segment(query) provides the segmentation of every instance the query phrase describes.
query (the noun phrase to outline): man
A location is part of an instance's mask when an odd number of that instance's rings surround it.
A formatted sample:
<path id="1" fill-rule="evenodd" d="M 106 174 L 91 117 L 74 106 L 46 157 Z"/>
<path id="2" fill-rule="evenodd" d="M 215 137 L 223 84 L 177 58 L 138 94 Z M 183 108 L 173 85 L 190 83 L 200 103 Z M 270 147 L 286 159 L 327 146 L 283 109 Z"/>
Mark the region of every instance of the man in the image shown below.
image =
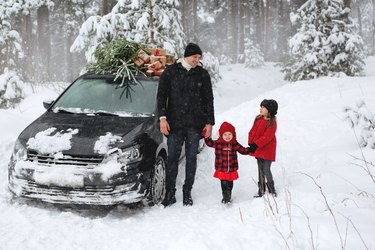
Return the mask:
<path id="1" fill-rule="evenodd" d="M 183 187 L 183 205 L 192 206 L 193 202 L 191 195 L 191 191 L 194 183 L 196 170 L 199 141 L 201 137 L 202 129 L 206 129 L 205 137 L 211 137 L 212 127 L 214 124 L 214 118 L 213 95 L 211 81 L 209 74 L 200 64 L 200 60 L 202 56 L 202 52 L 199 46 L 193 43 L 189 43 L 186 47 L 184 57 L 167 67 L 160 78 L 157 97 L 158 107 L 158 113 L 160 121 L 160 131 L 168 137 L 168 159 L 166 169 L 166 195 L 162 203 L 166 207 L 176 202 L 175 193 L 176 180 L 178 172 L 178 165 L 182 147 L 185 141 L 186 162 L 185 171 L 185 181 Z"/>

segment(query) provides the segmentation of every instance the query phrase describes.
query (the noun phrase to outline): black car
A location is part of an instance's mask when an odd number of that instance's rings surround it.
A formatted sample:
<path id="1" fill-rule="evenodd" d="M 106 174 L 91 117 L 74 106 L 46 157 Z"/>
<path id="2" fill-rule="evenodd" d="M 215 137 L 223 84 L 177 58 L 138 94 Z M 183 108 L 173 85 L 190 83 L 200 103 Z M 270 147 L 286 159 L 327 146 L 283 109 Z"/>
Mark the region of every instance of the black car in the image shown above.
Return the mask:
<path id="1" fill-rule="evenodd" d="M 9 165 L 9 189 L 17 196 L 36 199 L 54 203 L 105 205 L 136 203 L 145 200 L 155 204 L 160 203 L 165 193 L 165 165 L 167 157 L 167 150 L 166 139 L 159 131 L 159 122 L 155 114 L 156 110 L 156 99 L 158 84 L 158 78 L 141 77 L 137 78 L 138 82 L 128 80 L 124 82 L 115 79 L 114 75 L 96 75 L 88 74 L 80 77 L 76 80 L 54 101 L 43 103 L 47 111 L 28 126 L 18 137 Z"/>

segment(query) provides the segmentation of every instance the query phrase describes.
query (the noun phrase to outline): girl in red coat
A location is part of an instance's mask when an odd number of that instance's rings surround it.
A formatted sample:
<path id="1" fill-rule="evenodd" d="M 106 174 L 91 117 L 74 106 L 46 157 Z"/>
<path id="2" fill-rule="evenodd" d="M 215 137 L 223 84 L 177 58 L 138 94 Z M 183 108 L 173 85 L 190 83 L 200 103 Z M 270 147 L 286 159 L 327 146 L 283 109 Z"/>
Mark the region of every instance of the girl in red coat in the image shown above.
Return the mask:
<path id="1" fill-rule="evenodd" d="M 275 196 L 276 196 L 276 190 L 275 192 L 274 182 L 271 171 L 271 163 L 275 161 L 276 155 L 276 138 L 275 134 L 277 129 L 276 114 L 277 114 L 278 104 L 275 100 L 270 99 L 266 99 L 261 102 L 260 107 L 260 114 L 256 117 L 253 125 L 249 132 L 248 137 L 248 142 L 251 154 L 249 154 L 257 159 L 258 169 L 258 194 L 253 197 L 261 197 L 264 195 L 266 186 L 267 186 L 269 192 Z M 267 179 L 267 184 L 265 179 L 265 178 Z"/>
<path id="2" fill-rule="evenodd" d="M 219 132 L 220 138 L 214 141 L 210 138 L 205 138 L 205 141 L 208 146 L 215 148 L 215 170 L 214 177 L 221 180 L 222 195 L 223 195 L 222 203 L 227 203 L 231 201 L 231 194 L 233 187 L 233 181 L 239 178 L 237 173 L 238 167 L 237 152 L 245 155 L 250 153 L 249 148 L 245 148 L 237 142 L 235 129 L 233 125 L 225 121 L 220 127 Z"/>

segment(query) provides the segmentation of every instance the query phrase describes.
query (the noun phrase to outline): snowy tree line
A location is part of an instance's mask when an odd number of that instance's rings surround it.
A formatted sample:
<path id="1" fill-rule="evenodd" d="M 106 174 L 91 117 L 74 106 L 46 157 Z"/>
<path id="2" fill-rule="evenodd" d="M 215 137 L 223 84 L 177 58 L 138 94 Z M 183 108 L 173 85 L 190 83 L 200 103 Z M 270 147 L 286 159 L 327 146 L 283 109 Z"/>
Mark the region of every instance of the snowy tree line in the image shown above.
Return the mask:
<path id="1" fill-rule="evenodd" d="M 292 0 L 241 0 L 235 1 L 223 0 L 75 0 L 8 0 L 0 2 L 0 73 L 15 71 L 26 82 L 70 81 L 76 77 L 97 46 L 119 36 L 145 43 L 166 47 L 172 53 L 181 54 L 186 43 L 191 41 L 199 44 L 203 50 L 220 59 L 220 63 L 244 63 L 250 67 L 261 65 L 265 61 L 284 61 L 290 51 L 289 41 L 297 32 L 301 32 L 300 28 L 292 24 L 290 17 L 296 14 L 303 5 L 312 1 Z M 322 0 L 313 2 L 343 2 L 343 9 L 348 8 L 353 32 L 357 33 L 362 39 L 362 51 L 367 55 L 375 53 L 375 24 L 375 0 Z"/>

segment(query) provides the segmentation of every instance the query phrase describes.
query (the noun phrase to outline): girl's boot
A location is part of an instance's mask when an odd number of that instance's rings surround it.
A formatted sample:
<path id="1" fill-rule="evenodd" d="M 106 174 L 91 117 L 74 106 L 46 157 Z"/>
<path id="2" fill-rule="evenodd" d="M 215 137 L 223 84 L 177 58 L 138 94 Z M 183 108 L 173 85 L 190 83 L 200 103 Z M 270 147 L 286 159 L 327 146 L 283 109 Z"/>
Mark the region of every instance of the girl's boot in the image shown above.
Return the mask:
<path id="1" fill-rule="evenodd" d="M 276 191 L 275 190 L 274 183 L 273 181 L 268 183 L 267 182 L 267 186 L 269 193 L 276 197 L 277 195 Z"/>
<path id="2" fill-rule="evenodd" d="M 254 198 L 258 198 L 263 196 L 265 192 L 265 183 L 258 182 L 258 191 L 256 195 L 254 195 Z"/>
<path id="3" fill-rule="evenodd" d="M 229 190 L 225 190 L 227 191 L 223 191 L 222 194 L 223 196 L 222 203 L 226 204 L 227 203 L 231 202 L 231 191 Z"/>

